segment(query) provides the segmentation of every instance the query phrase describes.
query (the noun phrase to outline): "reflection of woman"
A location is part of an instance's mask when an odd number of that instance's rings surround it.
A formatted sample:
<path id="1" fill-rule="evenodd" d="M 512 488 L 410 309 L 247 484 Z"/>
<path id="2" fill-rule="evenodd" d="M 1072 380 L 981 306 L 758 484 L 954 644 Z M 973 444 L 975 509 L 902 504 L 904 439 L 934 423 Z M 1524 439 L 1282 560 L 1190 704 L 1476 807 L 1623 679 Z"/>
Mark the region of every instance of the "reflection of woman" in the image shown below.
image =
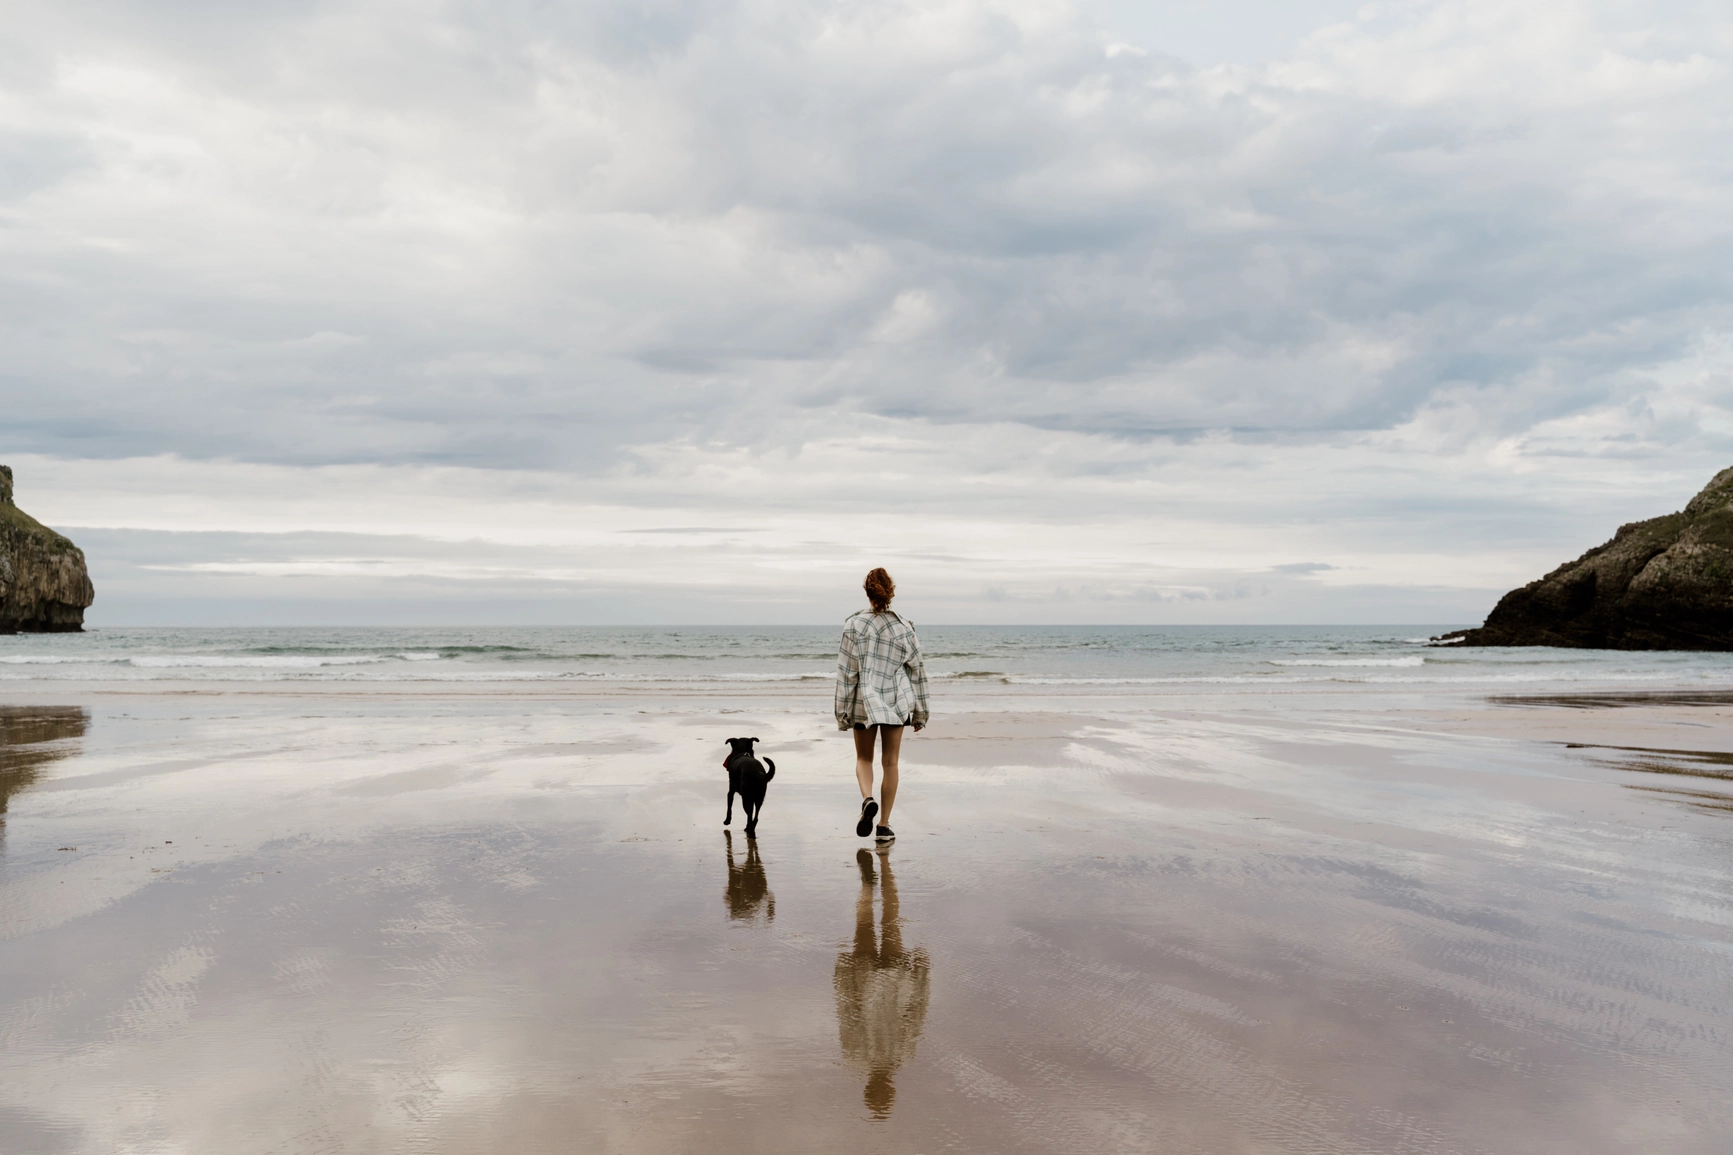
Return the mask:
<path id="1" fill-rule="evenodd" d="M 856 775 L 863 801 L 856 830 L 861 838 L 873 832 L 873 819 L 878 814 L 877 841 L 886 844 L 896 837 L 888 824 L 898 787 L 900 742 L 905 724 L 919 732 L 929 720 L 927 681 L 915 629 L 888 608 L 896 590 L 890 575 L 880 567 L 868 573 L 864 585 L 872 609 L 855 612 L 846 622 L 840 643 L 835 692 L 835 715 L 839 729 L 853 731 L 857 756 Z M 880 740 L 882 772 L 882 809 L 873 797 L 873 753 L 875 734 Z"/>
<path id="2" fill-rule="evenodd" d="M 893 1073 L 912 1055 L 923 1027 L 929 996 L 929 961 L 925 950 L 904 951 L 896 890 L 888 858 L 882 858 L 883 894 L 880 923 L 876 937 L 873 920 L 874 856 L 864 848 L 856 852 L 862 884 L 856 907 L 856 924 L 853 951 L 838 956 L 834 977 L 840 1040 L 845 1059 L 868 1074 L 863 1099 L 875 1118 L 888 1118 L 894 1099 Z"/>

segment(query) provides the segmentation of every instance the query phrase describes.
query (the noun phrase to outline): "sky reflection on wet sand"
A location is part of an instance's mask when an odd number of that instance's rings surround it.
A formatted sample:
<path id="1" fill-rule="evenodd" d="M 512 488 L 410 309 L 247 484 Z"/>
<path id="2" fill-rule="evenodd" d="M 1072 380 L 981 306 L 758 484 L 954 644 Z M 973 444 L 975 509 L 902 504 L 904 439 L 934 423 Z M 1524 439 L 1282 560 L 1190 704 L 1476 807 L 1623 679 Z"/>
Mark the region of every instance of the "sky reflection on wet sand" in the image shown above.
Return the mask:
<path id="1" fill-rule="evenodd" d="M 52 737 L 16 732 L 4 756 L 35 775 L 11 796 L 0 868 L 0 1150 L 11 1152 L 973 1151 L 1720 1152 L 1733 1134 L 1729 1021 L 1733 813 L 1625 786 L 1657 779 L 1590 750 L 1411 730 L 1265 702 L 1235 710 L 1076 698 L 1009 727 L 987 698 L 911 741 L 895 847 L 857 857 L 848 750 L 808 702 L 768 693 L 735 701 L 667 699 L 642 715 L 610 701 L 484 693 L 465 696 L 92 695 Z M 756 733 L 779 764 L 756 846 L 722 827 L 721 738 Z M 984 759 L 969 737 L 1014 731 L 1023 739 Z"/>

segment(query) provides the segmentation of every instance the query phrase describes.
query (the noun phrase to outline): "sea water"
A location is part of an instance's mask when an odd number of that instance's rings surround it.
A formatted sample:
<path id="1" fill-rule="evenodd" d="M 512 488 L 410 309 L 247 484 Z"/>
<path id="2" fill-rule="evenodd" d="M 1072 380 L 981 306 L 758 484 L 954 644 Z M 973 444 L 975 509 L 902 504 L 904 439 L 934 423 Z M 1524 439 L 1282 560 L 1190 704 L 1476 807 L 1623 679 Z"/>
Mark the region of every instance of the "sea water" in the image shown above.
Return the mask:
<path id="1" fill-rule="evenodd" d="M 0 681 L 132 682 L 156 680 L 438 682 L 535 680 L 644 683 L 817 682 L 833 678 L 838 629 L 834 626 L 694 627 L 371 627 L 101 628 L 78 634 L 0 636 Z M 1371 626 L 920 626 L 928 673 L 937 682 L 1043 686 L 1217 686 L 1247 690 L 1316 684 L 1512 689 L 1733 688 L 1733 654 L 1439 646 L 1428 642 L 1450 624 Z"/>

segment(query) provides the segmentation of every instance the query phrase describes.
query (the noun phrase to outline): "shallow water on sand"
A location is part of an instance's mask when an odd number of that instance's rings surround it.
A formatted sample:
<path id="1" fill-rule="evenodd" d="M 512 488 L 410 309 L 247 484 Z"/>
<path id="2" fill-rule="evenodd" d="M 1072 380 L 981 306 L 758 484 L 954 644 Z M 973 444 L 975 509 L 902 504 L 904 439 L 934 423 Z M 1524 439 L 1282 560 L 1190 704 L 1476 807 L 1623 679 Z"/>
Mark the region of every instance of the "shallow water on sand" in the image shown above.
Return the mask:
<path id="1" fill-rule="evenodd" d="M 909 741 L 894 846 L 862 851 L 846 737 L 826 728 L 822 697 L 665 695 L 636 701 L 524 692 L 341 693 L 110 693 L 15 703 L 0 721 L 0 781 L 10 793 L 0 852 L 0 1149 L 9 1152 L 508 1152 L 625 1151 L 1723 1152 L 1732 1136 L 1733 814 L 1702 795 L 1731 795 L 1703 755 L 1445 733 L 1324 703 L 1092 698 L 951 701 L 938 723 Z M 778 766 L 756 844 L 722 828 L 724 737 L 754 733 Z M 1576 707 L 1543 703 L 1500 716 L 1555 718 Z"/>

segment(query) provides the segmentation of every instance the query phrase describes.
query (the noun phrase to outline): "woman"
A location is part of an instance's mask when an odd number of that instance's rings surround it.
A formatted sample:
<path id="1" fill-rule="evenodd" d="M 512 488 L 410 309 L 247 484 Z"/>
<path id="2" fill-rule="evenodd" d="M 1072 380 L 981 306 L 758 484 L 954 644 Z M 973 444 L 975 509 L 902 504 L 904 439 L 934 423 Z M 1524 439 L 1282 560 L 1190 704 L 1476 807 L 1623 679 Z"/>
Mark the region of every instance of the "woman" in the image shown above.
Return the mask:
<path id="1" fill-rule="evenodd" d="M 863 586 L 873 608 L 856 612 L 847 621 L 841 638 L 835 694 L 835 715 L 840 730 L 853 730 L 856 752 L 856 775 L 863 799 L 856 831 L 861 838 L 873 832 L 874 816 L 879 817 L 875 840 L 886 845 L 896 838 L 888 823 L 898 788 L 898 760 L 904 725 L 911 725 L 917 733 L 929 720 L 927 683 L 915 629 L 888 608 L 896 590 L 891 577 L 882 567 L 868 573 Z M 873 753 L 875 734 L 880 742 L 882 809 L 873 796 Z"/>

